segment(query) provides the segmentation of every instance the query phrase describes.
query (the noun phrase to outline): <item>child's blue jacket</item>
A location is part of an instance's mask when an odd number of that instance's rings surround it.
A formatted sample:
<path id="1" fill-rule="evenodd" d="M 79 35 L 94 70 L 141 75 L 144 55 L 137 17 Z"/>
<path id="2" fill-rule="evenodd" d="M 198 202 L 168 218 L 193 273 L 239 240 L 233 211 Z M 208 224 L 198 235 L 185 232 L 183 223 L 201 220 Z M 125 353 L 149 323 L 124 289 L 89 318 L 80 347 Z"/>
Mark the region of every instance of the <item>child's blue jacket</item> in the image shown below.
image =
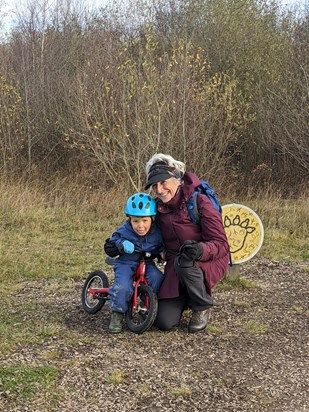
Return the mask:
<path id="1" fill-rule="evenodd" d="M 160 254 L 163 250 L 163 241 L 160 230 L 154 221 L 149 232 L 144 236 L 139 236 L 133 229 L 129 221 L 126 221 L 124 224 L 117 228 L 108 241 L 115 244 L 119 250 L 120 245 L 124 240 L 128 240 L 134 244 L 136 250 L 150 252 L 153 254 Z M 117 260 L 118 262 L 139 261 L 139 253 L 126 254 L 128 253 L 121 253 Z"/>

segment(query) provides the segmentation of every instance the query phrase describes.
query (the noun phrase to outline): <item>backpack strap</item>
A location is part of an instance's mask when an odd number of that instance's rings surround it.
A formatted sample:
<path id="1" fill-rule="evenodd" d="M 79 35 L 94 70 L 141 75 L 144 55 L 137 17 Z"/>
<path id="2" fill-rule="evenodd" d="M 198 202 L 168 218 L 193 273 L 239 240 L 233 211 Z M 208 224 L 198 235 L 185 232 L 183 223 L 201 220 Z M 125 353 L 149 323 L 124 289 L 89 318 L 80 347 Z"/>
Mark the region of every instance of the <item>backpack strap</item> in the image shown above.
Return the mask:
<path id="1" fill-rule="evenodd" d="M 197 194 L 199 193 L 198 189 L 197 191 L 195 191 L 189 199 L 186 204 L 189 215 L 190 218 L 193 223 L 198 224 L 200 220 L 199 217 L 199 213 L 197 205 Z"/>

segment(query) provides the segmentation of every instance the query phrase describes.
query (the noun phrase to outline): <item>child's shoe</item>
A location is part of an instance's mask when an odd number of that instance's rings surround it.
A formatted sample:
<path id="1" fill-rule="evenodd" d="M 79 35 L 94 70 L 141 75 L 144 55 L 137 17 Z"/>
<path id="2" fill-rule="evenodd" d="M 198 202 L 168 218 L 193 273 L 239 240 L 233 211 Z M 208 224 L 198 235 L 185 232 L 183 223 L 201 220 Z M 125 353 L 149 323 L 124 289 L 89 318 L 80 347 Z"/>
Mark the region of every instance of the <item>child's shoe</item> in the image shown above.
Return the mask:
<path id="1" fill-rule="evenodd" d="M 123 314 L 119 312 L 113 311 L 112 310 L 109 326 L 109 332 L 112 333 L 120 333 L 122 332 Z"/>

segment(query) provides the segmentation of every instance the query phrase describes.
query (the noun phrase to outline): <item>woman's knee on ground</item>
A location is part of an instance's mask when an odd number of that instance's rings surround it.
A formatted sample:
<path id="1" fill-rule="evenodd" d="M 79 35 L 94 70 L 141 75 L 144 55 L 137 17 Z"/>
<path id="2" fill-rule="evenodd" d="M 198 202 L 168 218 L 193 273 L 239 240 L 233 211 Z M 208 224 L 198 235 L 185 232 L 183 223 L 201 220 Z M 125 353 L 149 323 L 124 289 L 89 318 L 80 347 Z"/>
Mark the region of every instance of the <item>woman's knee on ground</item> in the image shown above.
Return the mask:
<path id="1" fill-rule="evenodd" d="M 166 331 L 168 331 L 172 329 L 178 325 L 179 321 L 177 323 L 176 321 L 160 315 L 161 314 L 158 314 L 155 320 L 154 325 L 155 326 L 161 330 Z"/>
<path id="2" fill-rule="evenodd" d="M 155 324 L 159 329 L 167 331 L 172 329 L 179 324 L 183 311 L 186 305 L 186 296 L 179 296 L 179 297 L 168 299 L 160 299 L 158 302 L 158 310 L 156 319 Z"/>

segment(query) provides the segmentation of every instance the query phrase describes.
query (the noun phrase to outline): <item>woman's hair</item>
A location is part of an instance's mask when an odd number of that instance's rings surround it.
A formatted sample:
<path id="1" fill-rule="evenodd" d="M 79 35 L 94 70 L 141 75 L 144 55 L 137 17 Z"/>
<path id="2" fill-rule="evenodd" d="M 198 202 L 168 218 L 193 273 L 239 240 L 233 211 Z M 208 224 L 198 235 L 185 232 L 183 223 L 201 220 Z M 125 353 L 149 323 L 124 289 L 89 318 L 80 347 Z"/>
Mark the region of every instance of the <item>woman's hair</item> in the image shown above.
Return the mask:
<path id="1" fill-rule="evenodd" d="M 146 174 L 148 175 L 150 169 L 154 164 L 159 163 L 163 163 L 171 167 L 176 169 L 180 176 L 181 178 L 184 174 L 186 168 L 184 163 L 180 161 L 175 160 L 172 156 L 160 153 L 156 153 L 158 154 L 153 155 L 151 159 L 147 162 L 146 167 Z"/>

